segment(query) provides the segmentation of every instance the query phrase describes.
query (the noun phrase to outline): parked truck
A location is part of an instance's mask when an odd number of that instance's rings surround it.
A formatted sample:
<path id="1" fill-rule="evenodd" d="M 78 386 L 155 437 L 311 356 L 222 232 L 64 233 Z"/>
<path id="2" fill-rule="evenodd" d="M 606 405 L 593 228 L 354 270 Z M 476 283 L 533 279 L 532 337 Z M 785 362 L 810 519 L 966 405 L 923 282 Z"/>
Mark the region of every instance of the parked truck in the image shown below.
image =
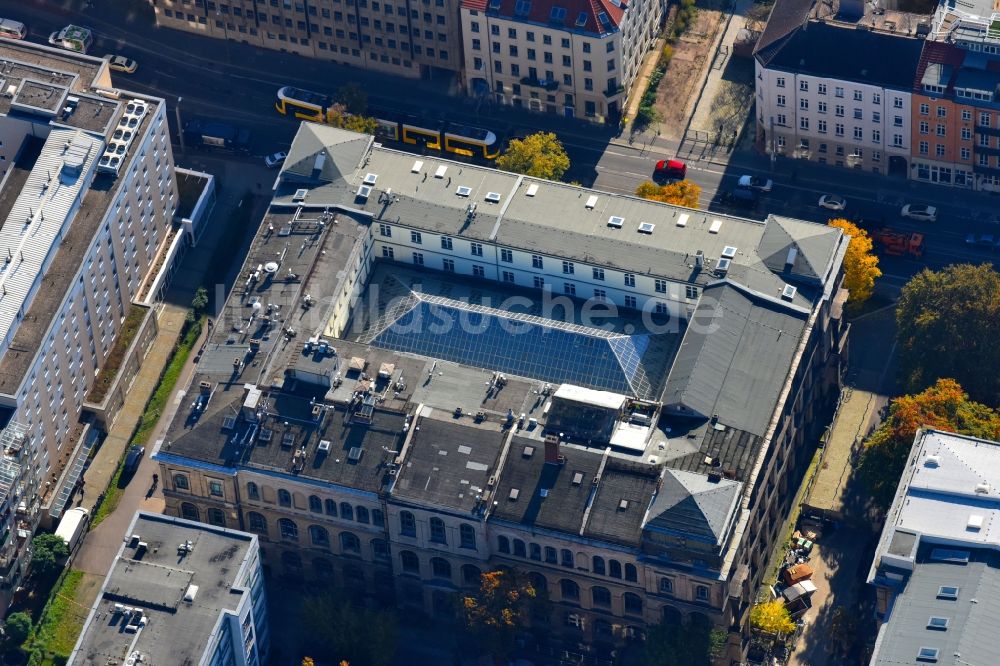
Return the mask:
<path id="1" fill-rule="evenodd" d="M 923 234 L 917 233 L 896 231 L 889 228 L 884 228 L 873 233 L 874 240 L 885 249 L 885 254 L 892 256 L 904 256 L 908 255 L 918 259 L 923 253 Z"/>
<path id="2" fill-rule="evenodd" d="M 50 45 L 83 54 L 87 53 L 93 42 L 93 38 L 91 30 L 85 27 L 70 24 L 60 30 L 51 33 L 48 40 Z"/>
<path id="3" fill-rule="evenodd" d="M 66 543 L 69 549 L 70 553 L 73 553 L 86 531 L 90 518 L 88 509 L 80 507 L 75 507 L 65 512 L 56 529 L 55 534 L 63 539 Z"/>
<path id="4" fill-rule="evenodd" d="M 193 119 L 184 125 L 184 139 L 191 147 L 210 149 L 219 149 L 243 152 L 249 152 L 250 136 L 250 131 L 225 122 L 199 119 Z"/>

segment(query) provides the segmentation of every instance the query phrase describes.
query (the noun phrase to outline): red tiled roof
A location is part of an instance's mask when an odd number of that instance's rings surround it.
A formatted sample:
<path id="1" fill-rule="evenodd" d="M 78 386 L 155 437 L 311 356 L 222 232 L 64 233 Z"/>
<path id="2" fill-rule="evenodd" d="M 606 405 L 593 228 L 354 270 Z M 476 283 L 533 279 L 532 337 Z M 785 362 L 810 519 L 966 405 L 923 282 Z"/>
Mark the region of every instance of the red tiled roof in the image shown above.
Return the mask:
<path id="1" fill-rule="evenodd" d="M 922 88 L 922 80 L 928 65 L 933 64 L 951 65 L 953 69 L 952 79 L 965 58 L 965 52 L 948 43 L 926 40 L 924 43 L 914 80 L 914 90 L 919 92 Z M 949 80 L 949 88 L 951 83 Z"/>
<path id="2" fill-rule="evenodd" d="M 491 11 L 504 18 L 542 25 L 548 25 L 593 34 L 605 34 L 615 31 L 619 26 L 626 7 L 623 1 L 620 7 L 611 0 L 531 0 L 528 14 L 520 15 L 514 12 L 519 0 L 500 0 L 499 10 Z M 489 7 L 490 0 L 462 0 L 461 6 L 466 9 L 487 12 Z M 559 7 L 565 9 L 565 18 L 559 22 L 551 20 L 551 14 L 554 7 Z M 603 12 L 607 17 L 608 21 L 606 25 L 600 21 L 599 17 Z M 579 18 L 586 13 L 586 22 L 582 25 L 578 25 Z"/>

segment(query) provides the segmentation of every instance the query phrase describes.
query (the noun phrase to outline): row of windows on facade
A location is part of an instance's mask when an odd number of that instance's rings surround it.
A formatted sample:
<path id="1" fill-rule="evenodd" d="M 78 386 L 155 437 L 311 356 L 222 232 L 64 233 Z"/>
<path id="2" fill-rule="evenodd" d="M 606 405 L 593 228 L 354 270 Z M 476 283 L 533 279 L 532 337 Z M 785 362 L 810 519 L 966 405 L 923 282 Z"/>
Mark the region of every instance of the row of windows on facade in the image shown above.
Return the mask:
<path id="1" fill-rule="evenodd" d="M 470 256 L 484 257 L 484 247 L 482 243 L 476 242 L 470 242 Z M 561 260 L 562 273 L 566 275 L 575 275 L 575 263 L 567 260 Z M 500 260 L 504 263 L 514 263 L 514 257 L 513 250 L 501 248 L 500 253 Z M 532 269 L 544 270 L 544 256 L 531 254 Z M 664 279 L 654 279 L 654 288 L 657 293 L 667 293 L 668 281 Z M 632 273 L 623 273 L 623 286 L 635 288 L 636 283 L 636 275 Z M 450 251 L 454 250 L 452 237 L 442 236 L 440 239 L 441 249 Z M 592 267 L 592 279 L 599 281 L 605 281 L 605 268 Z M 418 245 L 422 245 L 422 233 L 417 231 L 410 231 L 410 243 Z M 385 224 L 379 224 L 379 234 L 384 237 L 392 237 L 392 226 Z"/>
<path id="2" fill-rule="evenodd" d="M 820 95 L 828 95 L 828 85 L 825 83 L 817 83 L 817 93 Z M 805 80 L 799 80 L 799 92 L 809 92 L 810 88 L 810 82 Z M 845 98 L 845 88 L 840 86 L 834 86 L 834 97 L 839 98 Z M 855 101 L 864 101 L 864 92 L 861 90 L 852 90 L 852 96 Z M 893 96 L 893 108 L 903 108 L 903 98 L 899 96 Z M 873 92 L 870 96 L 871 103 L 876 104 L 881 104 L 881 93 Z M 786 88 L 786 77 L 777 77 L 775 83 L 777 88 Z"/>
<path id="3" fill-rule="evenodd" d="M 549 64 L 555 64 L 555 58 L 551 51 L 542 51 L 542 62 Z M 518 45 L 509 44 L 507 51 L 509 56 L 517 58 L 521 54 Z M 532 48 L 525 48 L 526 60 L 537 61 L 538 57 L 536 49 Z M 471 43 L 471 49 L 477 51 L 482 51 L 482 44 L 480 38 L 472 38 Z M 560 59 L 563 67 L 572 67 L 572 59 L 570 55 L 563 54 Z M 498 54 L 502 53 L 502 44 L 497 41 L 491 41 L 492 52 Z M 583 71 L 592 71 L 592 60 L 583 60 Z M 607 61 L 609 71 L 614 71 L 616 67 L 614 58 Z M 613 52 L 614 42 L 608 42 L 607 53 Z M 589 44 L 584 43 L 583 53 L 590 53 Z"/>
<path id="4" fill-rule="evenodd" d="M 990 155 L 978 154 L 977 159 L 978 166 L 991 167 L 994 162 Z M 960 160 L 968 161 L 972 160 L 972 150 L 967 147 L 959 147 Z M 918 146 L 918 153 L 925 156 L 930 155 L 930 146 L 928 141 L 919 141 Z M 943 158 L 947 156 L 947 148 L 945 144 L 937 143 L 935 147 L 935 156 Z M 798 148 L 807 151 L 810 147 L 810 140 L 804 138 L 799 140 Z M 856 158 L 863 158 L 865 152 L 860 148 L 852 148 L 851 157 Z M 871 156 L 873 161 L 877 162 L 881 161 L 881 151 L 872 151 Z M 818 152 L 823 155 L 829 151 L 826 143 L 819 143 Z M 845 156 L 844 146 L 837 144 L 835 153 L 839 156 Z M 991 147 L 989 137 L 981 137 L 980 146 Z M 894 145 L 902 146 L 902 138 L 897 134 L 894 140 Z M 785 147 L 785 141 L 783 137 L 778 137 L 778 147 Z M 1000 169 L 1000 158 L 994 161 Z M 873 143 L 878 143 L 877 138 Z"/>
<path id="5" fill-rule="evenodd" d="M 537 68 L 528 66 L 528 78 L 537 81 L 543 80 L 538 75 Z M 503 74 L 504 70 L 502 61 L 494 58 L 493 63 L 494 73 L 499 74 Z M 517 62 L 510 65 L 510 72 L 511 76 L 521 76 L 521 71 L 520 66 Z M 590 72 L 594 71 L 591 61 L 585 59 L 582 64 L 582 71 L 586 72 Z M 555 75 L 551 70 L 547 70 L 544 81 L 549 82 L 557 82 Z M 616 71 L 616 64 L 613 59 L 609 59 L 606 64 L 608 73 Z M 483 70 L 482 62 L 478 57 L 473 61 L 475 70 Z M 495 42 L 493 52 L 499 54 L 499 44 Z M 511 46 L 511 56 L 517 57 L 516 48 Z M 568 67 L 572 65 L 565 61 L 565 56 L 563 65 Z M 564 82 L 567 80 L 564 73 Z M 571 85 L 569 82 L 565 85 Z"/>
<path id="6" fill-rule="evenodd" d="M 563 293 L 570 296 L 577 296 L 577 284 L 570 282 L 563 282 Z M 486 278 L 485 266 L 477 264 L 472 264 L 472 276 L 479 278 Z M 607 300 L 607 290 L 599 288 L 593 288 L 593 299 L 603 302 Z M 455 273 L 455 260 L 444 258 L 442 262 L 442 271 Z M 502 271 L 502 281 L 509 284 L 516 284 L 516 274 L 512 271 Z M 412 252 L 412 264 L 419 266 L 425 266 L 425 258 L 422 253 Z M 395 260 L 395 251 L 393 247 L 382 246 L 382 257 L 386 259 Z M 537 289 L 546 289 L 547 284 L 542 276 L 533 276 L 533 286 Z M 626 307 L 634 308 L 638 307 L 637 297 L 626 295 L 623 300 Z M 655 302 L 655 311 L 659 314 L 666 314 L 669 310 L 667 304 L 662 302 Z M 687 286 L 685 294 L 687 299 L 697 299 L 697 287 Z M 658 293 L 666 293 L 666 281 L 657 279 L 656 289 Z M 603 273 L 603 269 L 595 269 Z"/>
<path id="7" fill-rule="evenodd" d="M 513 40 L 517 40 L 519 35 L 516 27 L 507 27 L 507 37 Z M 536 32 L 529 30 L 525 32 L 525 41 L 529 43 L 536 43 Z M 495 23 L 490 25 L 490 34 L 493 36 L 501 36 L 501 27 Z M 470 21 L 470 31 L 473 33 L 481 33 L 479 21 Z M 543 34 L 541 43 L 547 46 L 551 46 L 553 42 L 552 36 L 547 34 Z M 581 49 L 583 53 L 591 53 L 592 46 L 590 42 L 584 41 L 581 44 Z M 571 48 L 571 42 L 569 38 L 563 37 L 560 40 L 560 45 L 563 49 L 567 49 Z M 613 41 L 608 40 L 605 46 L 606 53 L 611 53 L 615 51 L 615 45 Z"/>
<path id="8" fill-rule="evenodd" d="M 326 18 L 330 18 L 330 10 L 325 8 L 318 8 L 315 3 L 307 4 L 300 2 L 292 3 L 287 0 L 256 0 L 256 4 L 262 7 L 268 5 L 273 8 L 280 9 L 292 10 L 296 13 L 314 16 L 320 15 Z M 245 11 L 241 8 L 223 3 L 217 3 L 213 0 L 180 0 L 180 4 L 187 6 L 203 7 L 227 15 L 231 10 L 234 15 L 240 15 Z M 377 0 L 373 0 L 370 7 L 375 11 L 383 11 L 387 14 L 393 13 L 393 5 L 389 3 L 381 3 Z M 369 4 L 368 0 L 344 0 L 347 6 L 357 6 L 361 8 L 367 8 Z M 421 0 L 425 6 L 445 7 L 445 0 Z M 342 0 L 331 0 L 335 4 L 341 4 Z M 248 15 L 253 13 L 253 10 L 245 10 Z M 400 13 L 403 8 L 399 8 Z"/>
<path id="9" fill-rule="evenodd" d="M 346 35 L 343 30 L 302 21 L 295 23 L 290 19 L 272 15 L 269 23 L 267 14 L 259 13 L 258 18 L 260 27 L 272 26 L 297 29 L 312 37 L 321 33 L 327 36 L 337 36 L 342 38 Z M 370 27 L 388 34 L 396 34 L 411 35 L 411 29 L 408 24 L 390 22 L 352 14 L 345 15 L 341 12 L 335 12 L 333 20 L 353 26 Z M 436 33 L 430 30 L 424 30 L 422 34 L 420 28 L 413 28 L 412 35 L 418 39 L 422 36 L 428 40 L 448 41 L 448 33 Z M 256 27 L 230 23 L 222 19 L 215 19 L 216 26 L 253 34 L 258 34 Z M 422 17 L 423 21 L 429 25 L 446 26 L 446 17 L 442 15 L 434 15 L 425 12 Z M 183 19 L 185 14 L 165 9 L 164 16 Z M 420 20 L 422 15 L 414 9 L 410 18 Z M 351 39 L 357 40 L 357 33 L 351 33 Z M 248 14 L 248 18 L 253 18 L 252 14 Z"/>

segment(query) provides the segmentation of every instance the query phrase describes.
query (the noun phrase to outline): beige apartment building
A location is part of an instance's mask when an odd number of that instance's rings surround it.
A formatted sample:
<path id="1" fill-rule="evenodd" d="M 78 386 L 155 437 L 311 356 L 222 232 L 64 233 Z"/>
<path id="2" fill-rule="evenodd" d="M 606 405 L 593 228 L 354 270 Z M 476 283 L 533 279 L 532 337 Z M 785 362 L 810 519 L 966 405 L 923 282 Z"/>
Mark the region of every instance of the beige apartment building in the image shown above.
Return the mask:
<path id="1" fill-rule="evenodd" d="M 303 123 L 276 184 L 274 198 L 188 392 L 192 407 L 179 412 L 153 454 L 161 466 L 167 513 L 258 533 L 270 576 L 322 580 L 444 618 L 454 617 L 456 595 L 476 589 L 480 573 L 505 565 L 523 573 L 551 599 L 552 641 L 600 659 L 653 624 L 703 618 L 730 631 L 730 658 L 741 659 L 748 634 L 748 614 L 800 478 L 836 401 L 844 359 L 842 264 L 847 238 L 830 227 L 774 216 L 762 223 L 651 202 L 388 149 L 367 136 Z M 597 328 L 584 312 L 612 308 Z"/>
<path id="2" fill-rule="evenodd" d="M 461 45 L 457 0 L 156 0 L 154 7 L 157 25 L 305 56 L 330 60 L 341 64 L 415 78 L 428 78 L 453 75 L 461 71 Z"/>
<path id="3" fill-rule="evenodd" d="M 4 539 L 0 547 L 0 600 L 4 607 L 25 573 L 26 543 L 43 518 L 43 507 L 58 513 L 75 483 L 94 438 L 81 421 L 84 401 L 116 338 L 132 302 L 139 295 L 169 235 L 178 198 L 164 101 L 114 88 L 106 60 L 26 43 L 5 41 L 0 46 L 0 61 L 8 94 L 0 98 L 0 250 L 5 259 L 0 271 L 0 410 L 3 418 L 1 503 L 9 509 L 3 512 Z"/>
<path id="4" fill-rule="evenodd" d="M 598 122 L 619 122 L 643 58 L 655 40 L 664 17 L 666 4 L 660 0 L 641 0 L 627 5 L 611 0 L 597 2 L 534 0 L 465 0 L 461 6 L 464 78 L 468 95 L 492 98 L 499 104 Z"/>

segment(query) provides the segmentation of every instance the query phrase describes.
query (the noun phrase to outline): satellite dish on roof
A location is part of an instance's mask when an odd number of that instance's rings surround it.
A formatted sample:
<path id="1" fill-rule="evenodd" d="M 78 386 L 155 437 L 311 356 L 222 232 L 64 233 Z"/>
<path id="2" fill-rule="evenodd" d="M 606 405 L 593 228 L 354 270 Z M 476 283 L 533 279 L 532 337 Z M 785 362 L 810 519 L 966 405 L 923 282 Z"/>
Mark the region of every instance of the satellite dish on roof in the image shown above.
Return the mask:
<path id="1" fill-rule="evenodd" d="M 252 307 L 252 308 L 255 313 L 260 311 L 263 308 L 262 303 L 258 302 L 255 302 Z"/>
<path id="2" fill-rule="evenodd" d="M 279 267 L 278 263 L 273 261 L 265 263 L 264 270 L 267 274 L 272 274 L 276 273 Z"/>

